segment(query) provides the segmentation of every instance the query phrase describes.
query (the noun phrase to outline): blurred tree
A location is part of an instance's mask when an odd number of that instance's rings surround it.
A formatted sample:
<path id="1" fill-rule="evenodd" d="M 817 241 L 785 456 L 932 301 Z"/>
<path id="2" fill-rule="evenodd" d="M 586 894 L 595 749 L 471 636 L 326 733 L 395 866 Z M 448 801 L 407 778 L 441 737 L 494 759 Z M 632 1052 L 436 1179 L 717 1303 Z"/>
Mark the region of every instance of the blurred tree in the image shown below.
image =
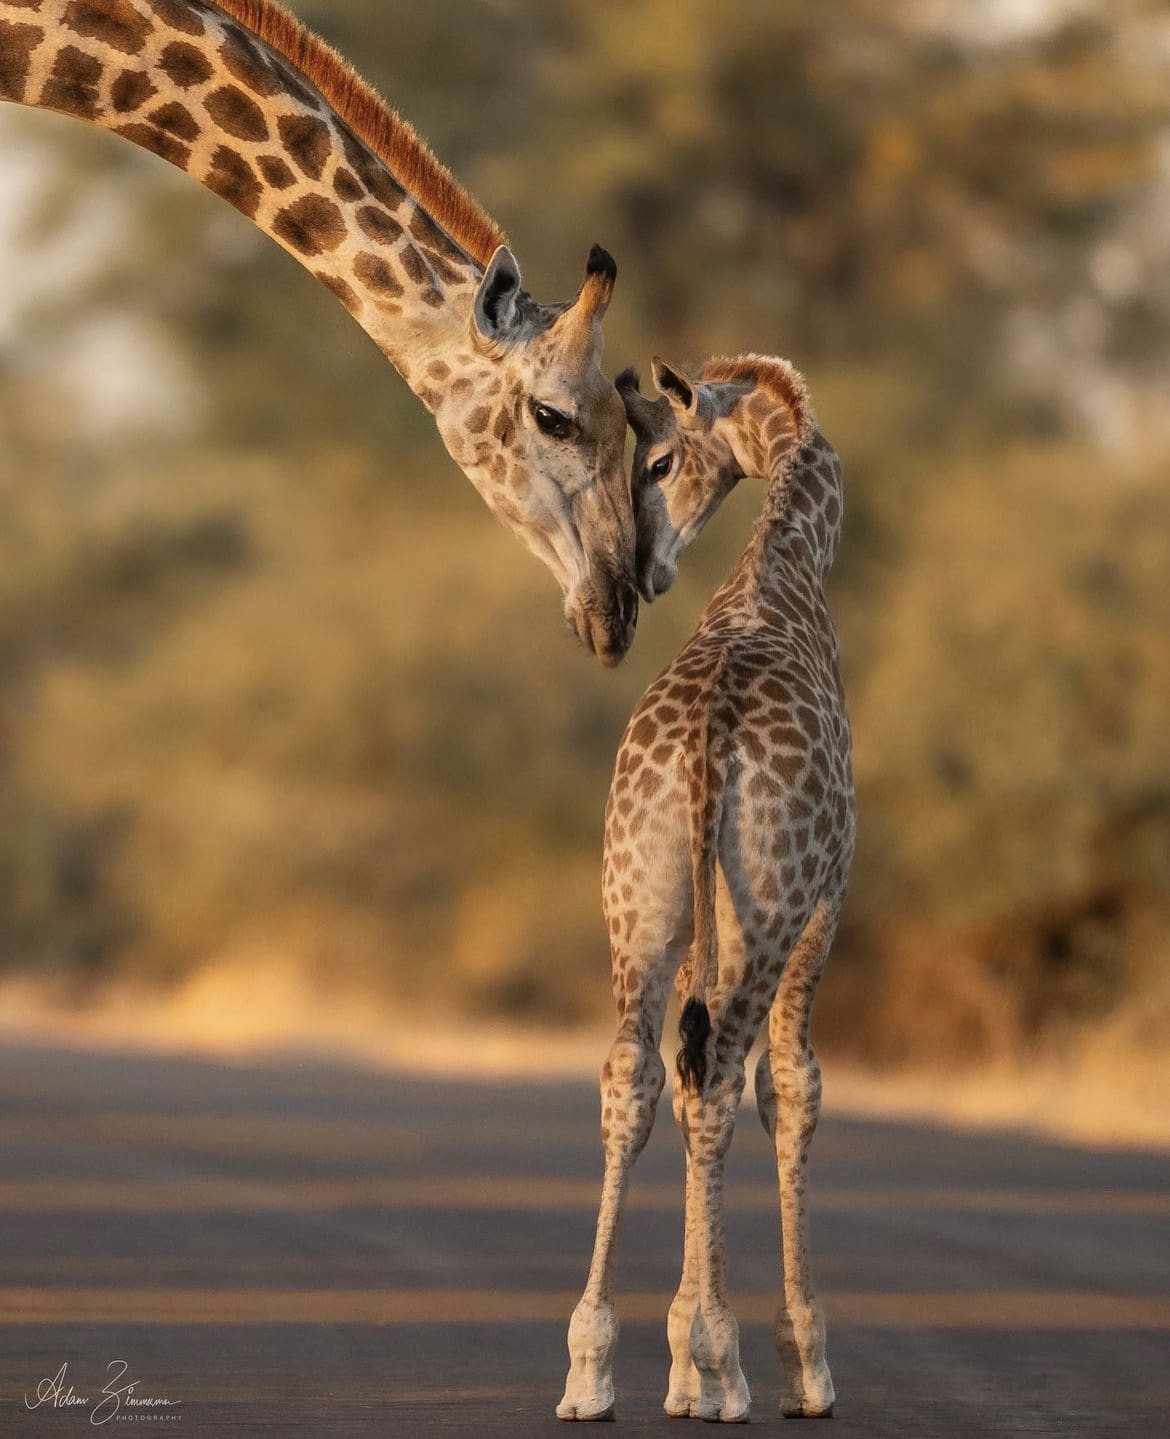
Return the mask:
<path id="1" fill-rule="evenodd" d="M 625 0 L 434 0 L 303 0 L 293 7 L 388 93 L 507 228 L 534 293 L 565 297 L 593 239 L 616 252 L 621 278 L 607 327 L 613 364 L 748 348 L 785 352 L 810 373 L 819 415 L 846 459 L 850 520 L 833 582 L 857 730 L 862 844 L 845 928 L 817 1021 L 824 1039 L 888 1060 L 926 1053 L 1002 1055 L 1109 1022 L 1135 1043 L 1170 1032 L 1164 966 L 1170 852 L 1165 381 L 1170 353 L 1168 13 L 1163 3 L 971 7 L 960 0 L 797 0 Z M 8 285 L 0 313 L 0 960 L 12 966 L 165 976 L 274 953 L 337 982 L 409 989 L 412 1000 L 573 1019 L 608 1007 L 595 869 L 609 760 L 635 695 L 680 641 L 733 554 L 760 496 L 747 487 L 724 508 L 667 603 L 644 614 L 637 650 L 619 674 L 602 677 L 563 638 L 553 592 L 454 474 L 417 405 L 334 300 L 232 211 L 154 158 L 51 115 L 3 116 L 0 229 Z"/>

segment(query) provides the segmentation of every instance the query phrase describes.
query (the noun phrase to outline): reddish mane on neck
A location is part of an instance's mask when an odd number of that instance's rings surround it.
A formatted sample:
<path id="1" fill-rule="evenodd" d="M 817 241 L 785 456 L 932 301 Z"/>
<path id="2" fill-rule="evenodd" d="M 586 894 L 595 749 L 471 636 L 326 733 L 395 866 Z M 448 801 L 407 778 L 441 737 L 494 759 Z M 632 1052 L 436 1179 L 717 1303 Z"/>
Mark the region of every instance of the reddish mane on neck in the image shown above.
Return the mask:
<path id="1" fill-rule="evenodd" d="M 791 413 L 796 431 L 798 450 L 810 437 L 815 421 L 806 382 L 799 372 L 785 360 L 752 353 L 745 353 L 738 356 L 714 358 L 706 363 L 699 378 L 703 381 L 744 381 L 752 383 L 769 394 Z"/>
<path id="2" fill-rule="evenodd" d="M 496 248 L 506 242 L 503 232 L 435 156 L 407 121 L 399 115 L 329 46 L 274 0 L 214 0 L 214 7 L 229 15 L 295 66 L 333 107 L 340 119 L 370 146 L 404 188 L 468 255 L 485 268 Z"/>

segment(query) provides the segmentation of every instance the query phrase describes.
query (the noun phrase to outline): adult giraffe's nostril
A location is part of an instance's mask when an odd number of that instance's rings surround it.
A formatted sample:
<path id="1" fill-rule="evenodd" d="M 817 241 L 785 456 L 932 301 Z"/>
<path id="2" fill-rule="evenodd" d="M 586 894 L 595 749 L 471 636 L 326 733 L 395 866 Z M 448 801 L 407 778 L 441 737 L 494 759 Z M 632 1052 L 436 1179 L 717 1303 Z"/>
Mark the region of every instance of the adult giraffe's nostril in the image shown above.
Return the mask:
<path id="1" fill-rule="evenodd" d="M 573 632 L 579 643 L 585 648 L 592 651 L 594 647 L 591 630 L 588 617 L 584 609 L 570 604 L 566 609 L 566 616 Z"/>
<path id="2" fill-rule="evenodd" d="M 637 590 L 632 586 L 626 586 L 619 596 L 619 615 L 623 630 L 632 637 L 632 632 L 636 625 L 639 605 Z"/>
<path id="3" fill-rule="evenodd" d="M 598 654 L 604 664 L 611 667 L 620 662 L 632 644 L 636 627 L 639 603 L 637 590 L 629 581 L 615 579 L 612 594 L 612 607 L 603 644 L 598 646 Z"/>
<path id="4" fill-rule="evenodd" d="M 609 570 L 597 567 L 595 578 L 571 593 L 566 603 L 566 618 L 582 645 L 593 653 L 607 666 L 617 665 L 627 652 L 633 639 L 638 615 L 638 594 L 629 579 L 620 579 Z"/>

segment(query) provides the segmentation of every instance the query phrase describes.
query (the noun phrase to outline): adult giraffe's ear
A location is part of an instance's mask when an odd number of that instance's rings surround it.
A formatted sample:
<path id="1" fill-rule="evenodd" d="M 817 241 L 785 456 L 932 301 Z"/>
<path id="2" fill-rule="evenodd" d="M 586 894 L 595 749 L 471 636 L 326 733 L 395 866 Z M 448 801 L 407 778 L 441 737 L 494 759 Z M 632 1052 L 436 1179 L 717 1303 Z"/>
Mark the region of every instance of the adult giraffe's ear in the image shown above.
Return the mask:
<path id="1" fill-rule="evenodd" d="M 684 416 L 694 417 L 698 412 L 699 395 L 697 386 L 680 371 L 672 367 L 656 355 L 652 360 L 652 374 L 656 387 L 668 400 L 672 408 Z"/>
<path id="2" fill-rule="evenodd" d="M 505 246 L 500 246 L 495 251 L 477 290 L 473 311 L 473 323 L 478 337 L 488 348 L 504 348 L 517 336 L 521 321 L 519 301 L 521 290 L 521 277 L 519 267 L 511 251 Z"/>
<path id="3" fill-rule="evenodd" d="M 616 378 L 614 383 L 625 408 L 628 422 L 637 434 L 649 432 L 656 412 L 662 408 L 663 400 L 651 400 L 640 393 L 638 374 L 633 367 L 627 367 Z"/>

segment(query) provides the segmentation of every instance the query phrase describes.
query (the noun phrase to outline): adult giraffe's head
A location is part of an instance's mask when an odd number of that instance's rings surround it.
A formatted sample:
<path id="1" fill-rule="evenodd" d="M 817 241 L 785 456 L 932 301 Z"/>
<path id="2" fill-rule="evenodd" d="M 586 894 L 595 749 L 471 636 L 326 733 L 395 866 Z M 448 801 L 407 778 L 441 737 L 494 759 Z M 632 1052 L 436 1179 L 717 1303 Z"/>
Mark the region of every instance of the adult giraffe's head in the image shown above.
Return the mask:
<path id="1" fill-rule="evenodd" d="M 550 568 L 562 589 L 567 617 L 582 642 L 608 663 L 617 663 L 631 642 L 636 615 L 633 515 L 623 460 L 625 417 L 616 389 L 600 372 L 601 324 L 616 272 L 606 252 L 594 249 L 580 293 L 571 305 L 539 306 L 521 289 L 519 271 L 499 229 L 401 118 L 331 49 L 273 0 L 0 0 L 0 98 L 78 116 L 153 151 L 220 195 L 290 252 L 346 306 L 432 412 L 448 448 L 493 510 Z"/>
<path id="2" fill-rule="evenodd" d="M 813 422 L 804 380 L 785 360 L 756 355 L 745 356 L 707 361 L 697 379 L 655 357 L 651 370 L 659 396 L 654 400 L 640 394 L 636 372 L 627 368 L 615 381 L 636 439 L 631 481 L 637 534 L 637 584 L 648 603 L 673 585 L 681 558 L 740 479 L 749 473 L 782 480 L 809 438 Z"/>
<path id="3" fill-rule="evenodd" d="M 463 335 L 453 340 L 448 334 L 425 370 L 436 420 L 448 449 L 490 507 L 550 569 L 563 592 L 566 618 L 580 641 L 609 665 L 618 663 L 630 645 L 636 624 L 635 531 L 629 480 L 624 461 L 626 414 L 615 385 L 601 373 L 602 323 L 617 273 L 612 257 L 596 245 L 589 255 L 584 282 L 572 303 L 538 304 L 522 288 L 519 268 L 510 250 L 500 245 L 476 286 Z"/>

